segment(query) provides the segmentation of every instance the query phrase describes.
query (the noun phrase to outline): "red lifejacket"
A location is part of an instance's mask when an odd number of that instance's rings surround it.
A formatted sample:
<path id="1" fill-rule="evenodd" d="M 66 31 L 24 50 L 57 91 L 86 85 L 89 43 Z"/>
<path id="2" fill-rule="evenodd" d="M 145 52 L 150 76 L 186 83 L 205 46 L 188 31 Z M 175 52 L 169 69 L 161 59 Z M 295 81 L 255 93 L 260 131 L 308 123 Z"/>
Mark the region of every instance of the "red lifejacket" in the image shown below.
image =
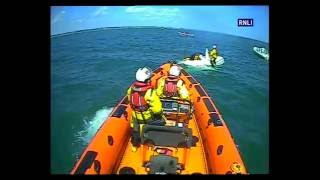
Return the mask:
<path id="1" fill-rule="evenodd" d="M 169 76 L 165 79 L 164 90 L 164 95 L 167 97 L 174 97 L 178 96 L 178 93 L 177 84 L 179 80 L 179 78 L 174 76 Z"/>
<path id="2" fill-rule="evenodd" d="M 152 86 L 148 83 L 144 83 L 136 81 L 131 88 L 130 103 L 131 107 L 133 110 L 141 112 L 145 111 L 149 108 L 149 104 L 145 101 L 144 96 L 148 89 L 152 88 Z"/>

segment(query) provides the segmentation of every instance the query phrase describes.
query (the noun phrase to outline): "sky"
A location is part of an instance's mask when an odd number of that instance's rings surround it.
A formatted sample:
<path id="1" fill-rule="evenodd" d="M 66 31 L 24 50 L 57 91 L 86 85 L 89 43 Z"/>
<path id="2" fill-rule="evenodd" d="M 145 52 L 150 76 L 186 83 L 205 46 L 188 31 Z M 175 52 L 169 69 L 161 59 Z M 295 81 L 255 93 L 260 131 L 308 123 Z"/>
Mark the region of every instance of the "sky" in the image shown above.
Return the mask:
<path id="1" fill-rule="evenodd" d="M 228 34 L 269 42 L 269 6 L 51 6 L 51 35 L 59 34 L 73 31 L 103 27 L 139 26 L 155 26 L 201 30 Z M 254 21 L 254 27 L 238 27 L 238 18 L 252 18 Z"/>

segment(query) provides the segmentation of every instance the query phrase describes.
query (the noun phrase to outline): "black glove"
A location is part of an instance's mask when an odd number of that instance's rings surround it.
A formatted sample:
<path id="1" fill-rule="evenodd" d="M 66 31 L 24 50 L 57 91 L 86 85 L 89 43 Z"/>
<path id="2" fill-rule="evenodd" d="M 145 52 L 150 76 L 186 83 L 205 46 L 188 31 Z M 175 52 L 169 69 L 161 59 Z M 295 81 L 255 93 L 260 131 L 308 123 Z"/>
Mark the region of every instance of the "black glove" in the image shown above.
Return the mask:
<path id="1" fill-rule="evenodd" d="M 154 114 L 153 118 L 149 124 L 154 125 L 162 126 L 165 125 L 165 119 L 164 121 L 162 113 L 158 114 Z"/>
<path id="2" fill-rule="evenodd" d="M 139 145 L 141 142 L 141 136 L 140 138 L 139 132 L 135 131 L 132 131 L 131 144 L 132 142 L 133 146 L 139 146 Z"/>
<path id="3" fill-rule="evenodd" d="M 162 116 L 162 114 L 160 113 L 158 114 L 154 114 L 154 120 L 159 120 L 163 119 Z"/>

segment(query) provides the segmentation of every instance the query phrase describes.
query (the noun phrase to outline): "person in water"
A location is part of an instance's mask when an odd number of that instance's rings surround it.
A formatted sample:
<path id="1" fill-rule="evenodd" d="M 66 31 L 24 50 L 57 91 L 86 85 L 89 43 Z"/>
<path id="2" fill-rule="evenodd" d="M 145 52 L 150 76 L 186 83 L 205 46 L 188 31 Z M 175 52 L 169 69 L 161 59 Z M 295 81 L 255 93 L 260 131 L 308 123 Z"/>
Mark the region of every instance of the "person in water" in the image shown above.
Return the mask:
<path id="1" fill-rule="evenodd" d="M 136 73 L 136 80 L 131 87 L 127 90 L 127 94 L 128 100 L 132 109 L 132 115 L 130 123 L 130 127 L 133 129 L 131 138 L 131 142 L 133 146 L 131 150 L 136 151 L 141 142 L 140 133 L 140 125 L 148 124 L 157 125 L 165 125 L 165 121 L 162 117 L 162 104 L 159 97 L 156 92 L 151 85 L 151 77 L 152 73 L 151 69 L 146 67 L 142 68 L 139 68 Z"/>
<path id="2" fill-rule="evenodd" d="M 216 60 L 218 56 L 218 52 L 215 44 L 209 52 L 209 56 L 211 61 L 211 63 L 216 64 Z"/>
<path id="3" fill-rule="evenodd" d="M 190 61 L 197 60 L 201 60 L 200 56 L 201 54 L 202 53 L 197 53 L 199 52 L 195 53 L 189 57 L 183 58 L 186 60 L 192 60 Z"/>
<path id="4" fill-rule="evenodd" d="M 189 93 L 187 89 L 183 80 L 179 77 L 181 72 L 181 67 L 174 65 L 170 68 L 169 72 L 169 76 L 165 76 L 158 80 L 157 91 L 158 96 L 163 97 L 185 100 L 190 101 L 190 98 Z"/>

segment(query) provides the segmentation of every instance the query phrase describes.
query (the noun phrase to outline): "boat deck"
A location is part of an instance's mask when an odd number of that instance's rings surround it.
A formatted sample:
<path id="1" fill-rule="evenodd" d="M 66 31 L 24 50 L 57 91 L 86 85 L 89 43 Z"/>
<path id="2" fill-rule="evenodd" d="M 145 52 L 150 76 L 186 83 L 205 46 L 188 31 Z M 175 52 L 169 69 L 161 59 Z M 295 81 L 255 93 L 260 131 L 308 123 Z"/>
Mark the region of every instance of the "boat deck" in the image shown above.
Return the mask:
<path id="1" fill-rule="evenodd" d="M 178 162 L 185 164 L 185 169 L 180 174 L 189 174 L 196 173 L 207 174 L 208 170 L 207 169 L 207 165 L 201 137 L 197 124 L 195 120 L 194 116 L 189 122 L 188 127 L 192 129 L 192 134 L 200 139 L 199 140 L 194 147 L 188 148 L 172 148 L 173 152 L 173 156 L 178 157 Z M 136 174 L 147 174 L 146 168 L 142 166 L 146 160 L 150 158 L 150 156 L 154 155 L 155 153 L 153 149 L 155 147 L 149 147 L 145 145 L 140 146 L 134 153 L 132 150 L 132 145 L 129 140 L 126 147 L 124 154 L 120 162 L 120 164 L 116 172 L 119 173 L 119 170 L 124 167 L 131 167 L 136 170 Z"/>

